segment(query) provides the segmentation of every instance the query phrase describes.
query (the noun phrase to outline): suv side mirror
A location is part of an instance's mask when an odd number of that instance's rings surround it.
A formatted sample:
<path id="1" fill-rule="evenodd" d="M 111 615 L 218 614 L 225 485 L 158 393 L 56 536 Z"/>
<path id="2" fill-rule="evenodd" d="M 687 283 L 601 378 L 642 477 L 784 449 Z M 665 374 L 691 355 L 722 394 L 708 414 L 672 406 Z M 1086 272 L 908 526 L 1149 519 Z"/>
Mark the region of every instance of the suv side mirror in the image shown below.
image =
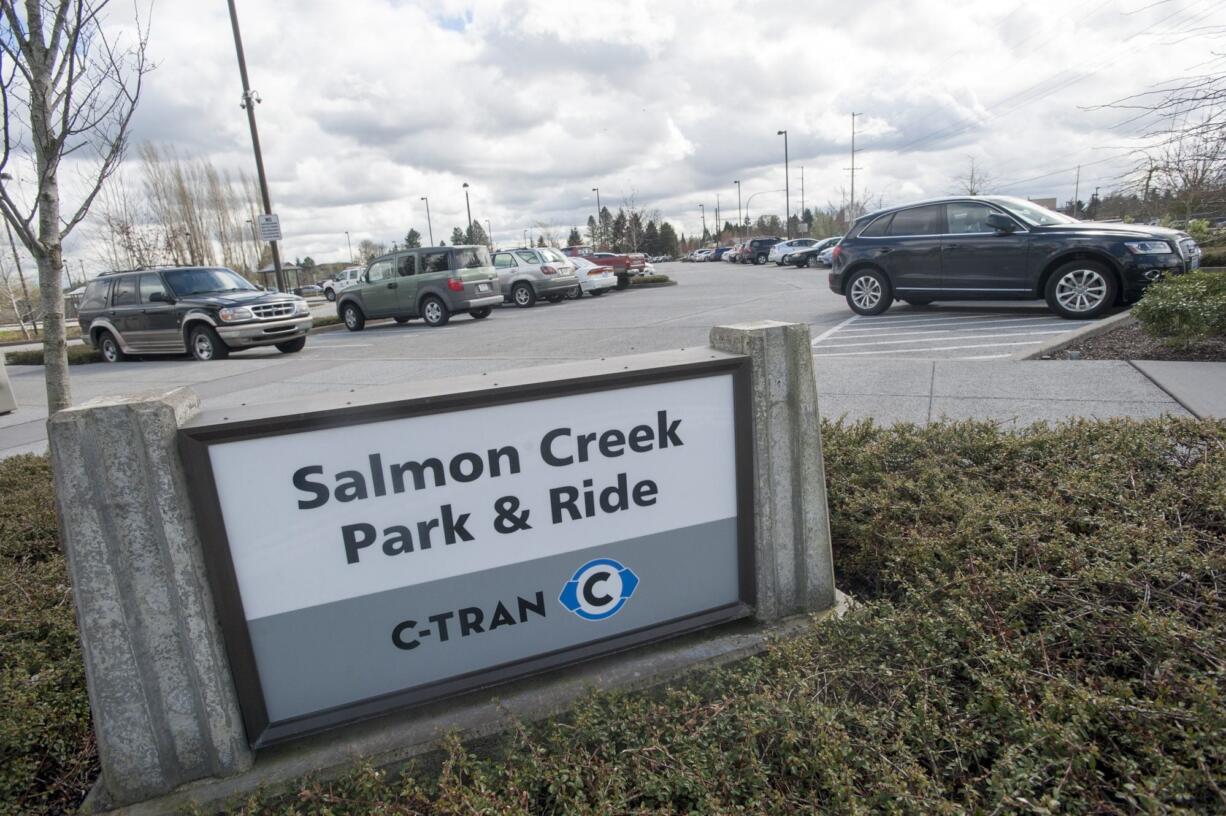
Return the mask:
<path id="1" fill-rule="evenodd" d="M 994 212 L 988 214 L 985 220 L 986 224 L 998 232 L 1011 233 L 1015 231 L 1017 227 L 1014 221 L 1003 214 Z"/>

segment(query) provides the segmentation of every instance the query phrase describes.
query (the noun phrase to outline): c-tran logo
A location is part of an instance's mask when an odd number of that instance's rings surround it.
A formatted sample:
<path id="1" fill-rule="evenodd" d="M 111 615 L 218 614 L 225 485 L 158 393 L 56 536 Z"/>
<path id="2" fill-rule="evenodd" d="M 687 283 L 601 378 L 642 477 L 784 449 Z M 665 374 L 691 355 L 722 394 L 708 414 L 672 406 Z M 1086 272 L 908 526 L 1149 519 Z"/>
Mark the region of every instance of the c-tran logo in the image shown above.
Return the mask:
<path id="1" fill-rule="evenodd" d="M 599 558 L 590 561 L 581 566 L 566 584 L 559 598 L 563 606 L 585 620 L 593 621 L 606 619 L 619 612 L 635 591 L 640 580 L 635 573 L 617 561 L 609 558 Z"/>

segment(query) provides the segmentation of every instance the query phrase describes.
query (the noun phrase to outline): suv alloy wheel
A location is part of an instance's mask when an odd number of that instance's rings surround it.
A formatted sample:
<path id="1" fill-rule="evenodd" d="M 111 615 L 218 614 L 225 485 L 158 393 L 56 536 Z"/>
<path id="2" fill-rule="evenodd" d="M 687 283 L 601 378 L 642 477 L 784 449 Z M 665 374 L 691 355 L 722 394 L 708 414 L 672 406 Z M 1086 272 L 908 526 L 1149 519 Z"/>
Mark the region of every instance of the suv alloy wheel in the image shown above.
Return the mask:
<path id="1" fill-rule="evenodd" d="M 1100 315 L 1114 304 L 1118 288 L 1114 275 L 1100 264 L 1092 261 L 1073 261 L 1063 265 L 1053 273 L 1045 288 L 1045 297 L 1050 308 L 1062 317 L 1070 319 L 1090 319 Z"/>
<path id="2" fill-rule="evenodd" d="M 103 358 L 106 362 L 120 362 L 125 360 L 127 356 L 122 350 L 113 334 L 109 331 L 104 330 L 100 334 L 98 346 Z"/>
<path id="3" fill-rule="evenodd" d="M 354 302 L 348 302 L 342 308 L 342 319 L 347 329 L 354 332 L 364 329 L 365 317 L 360 309 Z"/>
<path id="4" fill-rule="evenodd" d="M 881 314 L 892 304 L 893 296 L 888 282 L 880 271 L 871 269 L 855 273 L 848 283 L 845 297 L 850 308 L 858 314 L 869 316 Z"/>
<path id="5" fill-rule="evenodd" d="M 422 302 L 421 311 L 423 320 L 429 327 L 440 327 L 446 325 L 450 317 L 450 313 L 445 304 L 442 300 L 435 296 L 429 296 Z"/>
<path id="6" fill-rule="evenodd" d="M 189 346 L 194 359 L 201 361 L 209 361 L 226 358 L 229 354 L 229 348 L 209 325 L 201 323 L 191 329 L 189 337 Z"/>

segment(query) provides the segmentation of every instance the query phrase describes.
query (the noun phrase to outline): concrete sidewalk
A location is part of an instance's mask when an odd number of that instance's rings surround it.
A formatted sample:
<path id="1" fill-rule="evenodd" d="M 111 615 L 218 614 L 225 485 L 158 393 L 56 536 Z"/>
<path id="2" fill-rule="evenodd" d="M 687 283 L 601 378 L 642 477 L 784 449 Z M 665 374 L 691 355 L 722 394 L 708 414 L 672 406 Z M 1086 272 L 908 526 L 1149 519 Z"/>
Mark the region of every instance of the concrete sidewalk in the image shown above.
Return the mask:
<path id="1" fill-rule="evenodd" d="M 1037 421 L 1055 422 L 1074 417 L 1088 418 L 1181 416 L 1226 417 L 1226 363 L 1132 363 L 1125 361 L 1051 361 L 879 360 L 815 358 L 820 412 L 825 418 L 873 419 L 882 424 L 935 422 L 943 418 L 993 420 L 1010 427 L 1022 427 Z M 383 360 L 360 363 L 338 359 L 320 360 L 249 356 L 194 366 L 177 360 L 147 361 L 124 369 L 103 365 L 74 367 L 73 393 L 78 402 L 99 396 L 189 386 L 198 391 L 205 409 L 288 400 L 314 393 L 341 391 L 411 379 L 431 379 L 483 371 L 490 361 L 439 364 L 421 359 Z M 7 371 L 20 407 L 19 411 L 0 417 L 0 457 L 46 450 L 46 414 L 42 366 L 10 366 Z M 514 368 L 556 363 L 558 359 L 516 359 Z"/>

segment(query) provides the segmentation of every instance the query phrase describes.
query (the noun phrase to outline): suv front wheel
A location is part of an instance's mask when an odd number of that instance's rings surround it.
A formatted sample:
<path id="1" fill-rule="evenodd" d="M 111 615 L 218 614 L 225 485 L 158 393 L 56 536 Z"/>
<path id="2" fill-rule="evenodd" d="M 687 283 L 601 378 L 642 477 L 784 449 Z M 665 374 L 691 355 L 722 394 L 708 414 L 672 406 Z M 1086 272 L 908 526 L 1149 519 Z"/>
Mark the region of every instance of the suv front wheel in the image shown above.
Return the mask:
<path id="1" fill-rule="evenodd" d="M 324 290 L 325 297 L 328 302 L 334 302 L 336 299 L 336 293 L 334 288 L 329 287 Z"/>
<path id="2" fill-rule="evenodd" d="M 229 354 L 229 348 L 219 337 L 212 327 L 204 324 L 199 324 L 191 330 L 189 338 L 189 346 L 194 359 L 201 361 L 209 361 L 226 358 Z"/>
<path id="3" fill-rule="evenodd" d="M 341 317 L 347 329 L 352 332 L 360 331 L 364 328 L 365 322 L 365 317 L 361 310 L 356 303 L 350 302 L 343 305 L 341 311 Z"/>
<path id="4" fill-rule="evenodd" d="M 889 308 L 893 300 L 889 282 L 879 270 L 866 270 L 854 274 L 848 282 L 845 297 L 850 308 L 858 314 L 869 316 L 881 314 Z"/>
<path id="5" fill-rule="evenodd" d="M 1049 278 L 1045 291 L 1046 300 L 1050 308 L 1065 319 L 1091 319 L 1099 316 L 1113 305 L 1116 299 L 1118 287 L 1114 274 L 1101 264 L 1093 261 L 1072 261 L 1061 266 Z"/>

